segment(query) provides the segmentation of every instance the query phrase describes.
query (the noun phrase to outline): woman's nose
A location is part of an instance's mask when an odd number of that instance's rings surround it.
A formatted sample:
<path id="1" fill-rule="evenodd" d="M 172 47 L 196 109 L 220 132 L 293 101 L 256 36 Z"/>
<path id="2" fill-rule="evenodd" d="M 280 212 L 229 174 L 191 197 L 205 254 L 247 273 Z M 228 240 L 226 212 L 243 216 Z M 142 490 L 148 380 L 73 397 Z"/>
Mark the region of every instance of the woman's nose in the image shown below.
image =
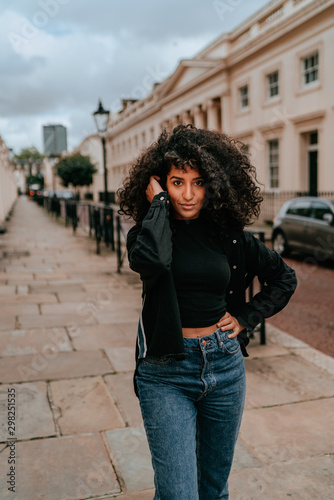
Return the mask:
<path id="1" fill-rule="evenodd" d="M 192 199 L 193 197 L 193 189 L 190 183 L 189 185 L 185 185 L 184 191 L 183 193 L 183 197 L 188 200 Z"/>

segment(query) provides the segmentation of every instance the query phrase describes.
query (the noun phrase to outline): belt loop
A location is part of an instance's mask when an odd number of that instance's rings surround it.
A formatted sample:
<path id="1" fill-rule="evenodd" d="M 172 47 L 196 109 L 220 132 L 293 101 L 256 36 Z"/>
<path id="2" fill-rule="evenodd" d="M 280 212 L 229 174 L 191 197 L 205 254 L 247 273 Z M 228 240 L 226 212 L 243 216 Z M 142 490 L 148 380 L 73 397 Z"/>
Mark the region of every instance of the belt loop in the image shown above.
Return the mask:
<path id="1" fill-rule="evenodd" d="M 215 333 L 217 340 L 218 345 L 221 349 L 222 347 L 222 342 L 220 338 L 219 331 L 217 330 L 216 329 Z"/>

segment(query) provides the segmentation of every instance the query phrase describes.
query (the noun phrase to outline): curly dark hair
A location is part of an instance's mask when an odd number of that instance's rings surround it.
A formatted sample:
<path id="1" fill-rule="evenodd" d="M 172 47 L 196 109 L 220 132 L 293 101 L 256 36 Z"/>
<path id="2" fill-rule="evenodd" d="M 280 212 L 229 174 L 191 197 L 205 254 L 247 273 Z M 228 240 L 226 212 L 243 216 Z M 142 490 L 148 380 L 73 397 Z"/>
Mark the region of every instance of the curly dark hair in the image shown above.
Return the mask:
<path id="1" fill-rule="evenodd" d="M 198 129 L 191 125 L 178 125 L 171 134 L 163 130 L 157 141 L 150 145 L 139 157 L 130 170 L 128 177 L 124 180 L 123 185 L 117 192 L 118 199 L 120 206 L 119 214 L 132 217 L 137 224 L 141 224 L 150 207 L 145 192 L 152 175 L 159 175 L 162 188 L 166 190 L 166 179 L 172 165 L 179 169 L 184 170 L 189 167 L 196 169 L 205 181 L 206 193 L 205 201 L 202 209 L 214 224 L 222 230 L 228 227 L 242 228 L 253 223 L 259 214 L 260 204 L 263 200 L 257 183 L 255 167 L 250 164 L 249 156 L 242 151 L 242 143 L 218 132 L 202 129 Z"/>

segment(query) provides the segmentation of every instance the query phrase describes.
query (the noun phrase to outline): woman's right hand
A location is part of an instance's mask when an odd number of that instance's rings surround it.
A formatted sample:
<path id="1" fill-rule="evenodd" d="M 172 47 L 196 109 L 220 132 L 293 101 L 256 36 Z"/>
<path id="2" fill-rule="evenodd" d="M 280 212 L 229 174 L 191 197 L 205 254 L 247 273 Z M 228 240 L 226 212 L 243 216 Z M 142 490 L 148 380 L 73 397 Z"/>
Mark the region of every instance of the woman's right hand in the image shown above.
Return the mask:
<path id="1" fill-rule="evenodd" d="M 145 193 L 146 193 L 147 200 L 151 203 L 155 195 L 161 193 L 163 190 L 161 186 L 158 181 L 159 179 L 160 181 L 160 177 L 156 176 L 150 176 L 150 181 L 148 185 Z"/>

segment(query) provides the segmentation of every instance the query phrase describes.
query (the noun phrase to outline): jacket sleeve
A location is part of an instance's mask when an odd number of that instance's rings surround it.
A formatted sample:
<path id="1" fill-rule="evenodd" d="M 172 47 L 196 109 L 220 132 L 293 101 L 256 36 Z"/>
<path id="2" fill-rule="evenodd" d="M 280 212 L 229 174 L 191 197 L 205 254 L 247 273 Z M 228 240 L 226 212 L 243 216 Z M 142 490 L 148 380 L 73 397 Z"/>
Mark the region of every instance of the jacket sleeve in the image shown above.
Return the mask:
<path id="1" fill-rule="evenodd" d="M 280 311 L 287 305 L 297 286 L 297 280 L 294 270 L 287 265 L 278 253 L 266 247 L 267 246 L 248 232 L 244 232 L 246 272 L 253 276 L 257 276 L 260 282 L 263 286 L 261 291 L 242 307 L 237 318 L 240 323 L 248 329 L 253 330 L 264 318 L 268 318 L 274 315 Z"/>
<path id="2" fill-rule="evenodd" d="M 169 196 L 167 192 L 162 192 L 154 196 L 148 212 L 143 221 L 141 226 L 135 226 L 128 231 L 127 240 L 127 248 L 130 268 L 141 275 L 141 277 L 144 282 L 146 290 L 155 284 L 160 275 L 170 270 L 172 258 L 172 243 L 171 239 L 172 233 L 169 222 Z"/>

